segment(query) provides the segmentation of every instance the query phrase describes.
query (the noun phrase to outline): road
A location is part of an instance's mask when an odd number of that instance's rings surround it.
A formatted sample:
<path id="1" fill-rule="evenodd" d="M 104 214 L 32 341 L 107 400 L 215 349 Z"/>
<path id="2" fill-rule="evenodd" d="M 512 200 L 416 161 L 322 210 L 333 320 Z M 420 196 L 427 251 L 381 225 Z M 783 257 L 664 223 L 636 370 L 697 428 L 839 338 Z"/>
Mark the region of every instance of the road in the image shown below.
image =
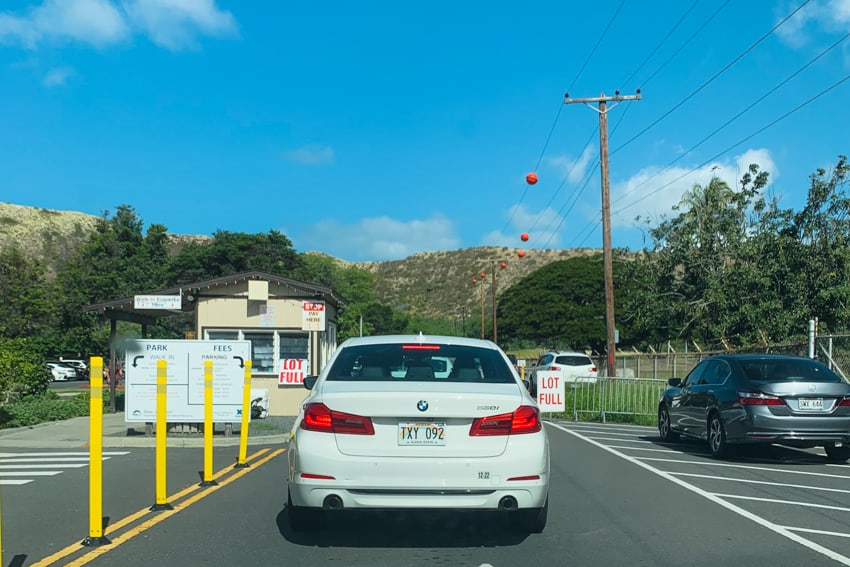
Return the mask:
<path id="1" fill-rule="evenodd" d="M 548 426 L 553 449 L 549 524 L 542 535 L 526 535 L 510 531 L 502 519 L 443 514 L 420 517 L 356 514 L 337 516 L 323 532 L 303 534 L 290 530 L 285 511 L 286 447 L 270 447 L 254 457 L 250 468 L 223 474 L 217 487 L 193 488 L 191 494 L 174 501 L 175 512 L 147 512 L 125 528 L 106 530 L 113 543 L 93 549 L 81 548 L 77 542 L 87 534 L 86 473 L 81 468 L 23 486 L 3 488 L 4 563 L 25 556 L 17 565 L 75 565 L 147 567 L 152 564 L 219 565 L 265 564 L 375 566 L 462 565 L 645 565 L 658 566 L 746 564 L 751 567 L 850 564 L 850 543 L 844 534 L 850 503 L 850 467 L 829 465 L 818 452 L 774 448 L 745 452 L 726 461 L 712 460 L 700 443 L 661 444 L 653 429 L 612 425 L 560 423 Z M 153 503 L 153 450 L 131 449 L 128 454 L 115 456 L 105 463 L 104 510 L 112 525 Z M 182 449 L 169 451 L 169 495 L 197 484 L 203 451 Z M 216 449 L 216 469 L 228 467 L 235 457 L 234 448 Z M 71 544 L 75 553 L 52 563 L 39 560 Z"/>

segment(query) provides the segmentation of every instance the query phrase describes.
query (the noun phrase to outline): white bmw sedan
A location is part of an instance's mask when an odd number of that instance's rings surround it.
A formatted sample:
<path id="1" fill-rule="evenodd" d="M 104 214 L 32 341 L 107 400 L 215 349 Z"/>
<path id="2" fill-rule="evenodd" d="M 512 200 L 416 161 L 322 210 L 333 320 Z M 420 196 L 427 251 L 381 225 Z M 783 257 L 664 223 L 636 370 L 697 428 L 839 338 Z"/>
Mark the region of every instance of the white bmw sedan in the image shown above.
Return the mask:
<path id="1" fill-rule="evenodd" d="M 294 425 L 290 442 L 287 511 L 293 530 L 320 529 L 327 514 L 342 510 L 457 510 L 506 513 L 515 528 L 536 534 L 543 530 L 547 521 L 550 462 L 548 439 L 535 401 L 528 393 L 505 353 L 493 342 L 458 337 L 413 335 L 365 337 L 345 340 L 319 376 L 305 378 L 305 386 L 311 390 Z"/>

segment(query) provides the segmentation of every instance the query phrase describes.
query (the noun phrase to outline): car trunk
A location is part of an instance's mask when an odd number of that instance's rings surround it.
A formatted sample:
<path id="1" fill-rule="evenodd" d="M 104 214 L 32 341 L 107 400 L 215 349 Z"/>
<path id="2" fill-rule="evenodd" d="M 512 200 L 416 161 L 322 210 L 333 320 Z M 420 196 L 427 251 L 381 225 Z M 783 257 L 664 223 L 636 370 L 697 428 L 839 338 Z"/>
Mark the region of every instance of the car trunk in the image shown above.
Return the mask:
<path id="1" fill-rule="evenodd" d="M 326 381 L 321 392 L 323 401 L 331 410 L 369 417 L 373 423 L 374 435 L 335 434 L 337 448 L 345 455 L 372 457 L 422 457 L 473 458 L 497 456 L 503 453 L 509 440 L 509 435 L 471 437 L 468 432 L 475 418 L 511 413 L 519 407 L 522 399 L 519 384 L 495 384 L 375 382 L 357 383 Z"/>
<path id="2" fill-rule="evenodd" d="M 766 394 L 780 397 L 785 402 L 785 406 L 769 406 L 772 413 L 782 415 L 789 410 L 796 415 L 824 416 L 828 415 L 846 417 L 850 414 L 850 406 L 838 406 L 843 398 L 850 395 L 850 385 L 842 382 L 773 381 L 750 381 L 752 387 Z"/>

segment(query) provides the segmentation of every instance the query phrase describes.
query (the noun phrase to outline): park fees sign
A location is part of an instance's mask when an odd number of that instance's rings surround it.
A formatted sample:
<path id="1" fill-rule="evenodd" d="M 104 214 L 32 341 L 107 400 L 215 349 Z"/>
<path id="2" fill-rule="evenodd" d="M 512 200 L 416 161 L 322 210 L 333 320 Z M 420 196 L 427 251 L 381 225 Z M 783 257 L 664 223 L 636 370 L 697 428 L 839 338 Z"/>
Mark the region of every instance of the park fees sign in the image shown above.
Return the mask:
<path id="1" fill-rule="evenodd" d="M 245 364 L 251 358 L 251 341 L 150 340 L 127 340 L 125 344 L 125 422 L 155 422 L 156 416 L 157 360 L 165 360 L 167 367 L 167 421 L 173 423 L 204 423 L 204 398 L 205 362 L 212 361 L 213 403 L 213 421 L 217 423 L 237 422 L 241 420 Z"/>

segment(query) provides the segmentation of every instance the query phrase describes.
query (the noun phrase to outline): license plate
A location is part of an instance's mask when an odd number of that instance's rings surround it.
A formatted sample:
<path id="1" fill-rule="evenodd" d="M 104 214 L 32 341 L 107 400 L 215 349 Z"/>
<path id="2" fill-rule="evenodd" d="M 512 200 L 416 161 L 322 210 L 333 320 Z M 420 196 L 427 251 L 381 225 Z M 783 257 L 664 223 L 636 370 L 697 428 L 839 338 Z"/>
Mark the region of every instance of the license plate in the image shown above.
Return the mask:
<path id="1" fill-rule="evenodd" d="M 441 446 L 446 444 L 446 430 L 445 423 L 441 422 L 400 422 L 398 430 L 398 445 L 415 446 Z"/>
<path id="2" fill-rule="evenodd" d="M 798 402 L 798 406 L 799 410 L 808 411 L 816 411 L 823 410 L 823 398 L 800 398 Z"/>

